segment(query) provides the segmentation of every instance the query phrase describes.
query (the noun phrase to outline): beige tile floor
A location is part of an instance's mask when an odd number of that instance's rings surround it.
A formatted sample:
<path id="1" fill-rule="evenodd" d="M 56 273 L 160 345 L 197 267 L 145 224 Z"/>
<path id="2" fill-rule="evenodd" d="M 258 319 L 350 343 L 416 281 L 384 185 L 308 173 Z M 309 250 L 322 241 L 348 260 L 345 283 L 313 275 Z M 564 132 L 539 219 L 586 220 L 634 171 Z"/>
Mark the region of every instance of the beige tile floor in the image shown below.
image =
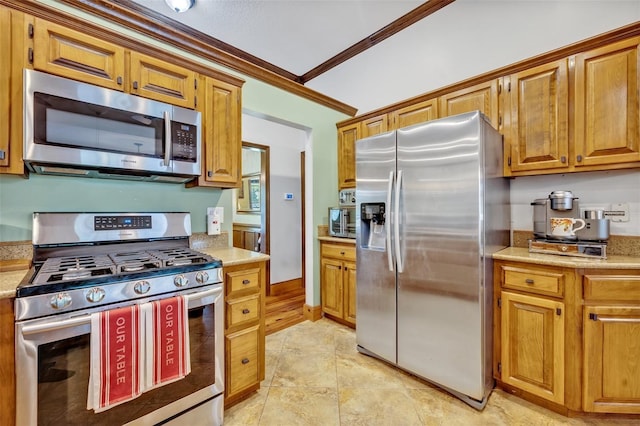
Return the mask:
<path id="1" fill-rule="evenodd" d="M 478 412 L 447 393 L 412 377 L 379 361 L 356 352 L 355 331 L 326 318 L 316 322 L 307 321 L 268 336 L 266 340 L 266 377 L 257 393 L 227 410 L 225 414 L 225 426 L 276 425 L 288 426 L 299 425 L 365 425 L 369 426 L 386 425 L 400 426 L 423 425 L 523 425 L 529 426 L 546 425 L 640 425 L 640 420 L 616 419 L 570 419 L 498 390 L 494 390 L 485 409 Z"/>

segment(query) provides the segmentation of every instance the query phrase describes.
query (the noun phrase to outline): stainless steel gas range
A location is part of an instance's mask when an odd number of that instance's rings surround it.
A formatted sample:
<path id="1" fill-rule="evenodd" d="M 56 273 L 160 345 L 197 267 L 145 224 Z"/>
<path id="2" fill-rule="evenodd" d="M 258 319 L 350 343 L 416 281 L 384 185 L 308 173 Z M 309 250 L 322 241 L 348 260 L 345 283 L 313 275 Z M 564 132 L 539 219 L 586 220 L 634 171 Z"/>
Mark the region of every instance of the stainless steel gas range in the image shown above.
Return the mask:
<path id="1" fill-rule="evenodd" d="M 17 425 L 62 424 L 184 424 L 194 418 L 206 424 L 221 424 L 223 416 L 224 365 L 222 261 L 189 248 L 190 213 L 33 213 L 33 267 L 18 287 L 15 305 L 16 331 Z M 100 412 L 87 403 L 95 380 L 94 369 L 95 317 L 107 311 L 114 312 L 123 307 L 143 307 L 175 297 L 185 304 L 186 341 L 184 351 L 190 362 L 190 372 L 178 380 L 140 391 L 139 395 Z M 147 363 L 152 351 L 140 342 L 135 342 L 139 347 L 141 364 Z M 174 346 L 161 340 L 158 350 Z M 140 331 L 143 335 L 149 326 L 144 324 Z"/>

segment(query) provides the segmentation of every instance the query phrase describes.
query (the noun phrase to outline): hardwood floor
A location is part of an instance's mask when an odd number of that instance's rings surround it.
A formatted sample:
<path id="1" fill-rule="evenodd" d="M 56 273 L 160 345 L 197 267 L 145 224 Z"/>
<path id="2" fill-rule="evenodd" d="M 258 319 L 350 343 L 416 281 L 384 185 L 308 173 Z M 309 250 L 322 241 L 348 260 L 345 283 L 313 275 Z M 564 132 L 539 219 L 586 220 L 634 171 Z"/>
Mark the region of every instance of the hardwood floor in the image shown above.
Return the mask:
<path id="1" fill-rule="evenodd" d="M 303 308 L 305 301 L 305 295 L 304 288 L 301 288 L 274 296 L 266 296 L 265 333 L 268 335 L 304 321 Z"/>

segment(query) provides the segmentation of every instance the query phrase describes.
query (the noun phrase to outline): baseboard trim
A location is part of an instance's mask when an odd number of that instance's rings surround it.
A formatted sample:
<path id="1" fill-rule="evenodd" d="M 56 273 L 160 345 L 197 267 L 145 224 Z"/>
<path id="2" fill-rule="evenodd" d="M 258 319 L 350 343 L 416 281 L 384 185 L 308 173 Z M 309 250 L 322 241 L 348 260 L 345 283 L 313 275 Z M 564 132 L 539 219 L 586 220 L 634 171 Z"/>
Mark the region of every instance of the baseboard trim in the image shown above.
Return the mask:
<path id="1" fill-rule="evenodd" d="M 302 277 L 294 279 L 277 283 L 272 283 L 269 287 L 269 296 L 275 296 L 280 295 L 285 293 L 304 288 L 302 282 Z"/>
<path id="2" fill-rule="evenodd" d="M 309 320 L 313 322 L 320 320 L 322 317 L 322 308 L 320 305 L 316 306 L 312 306 L 305 304 L 303 307 L 303 314 L 305 318 L 305 319 Z"/>

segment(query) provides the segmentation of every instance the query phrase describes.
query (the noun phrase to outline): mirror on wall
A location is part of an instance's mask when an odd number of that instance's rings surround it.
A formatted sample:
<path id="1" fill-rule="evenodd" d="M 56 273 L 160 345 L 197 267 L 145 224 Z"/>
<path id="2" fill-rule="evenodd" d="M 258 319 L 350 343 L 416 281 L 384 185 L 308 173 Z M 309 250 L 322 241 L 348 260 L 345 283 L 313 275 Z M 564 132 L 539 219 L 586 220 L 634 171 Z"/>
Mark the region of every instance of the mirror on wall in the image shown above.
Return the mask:
<path id="1" fill-rule="evenodd" d="M 261 175 L 259 172 L 248 175 L 242 176 L 242 184 L 237 193 L 237 211 L 245 213 L 261 213 L 261 185 L 260 181 Z"/>

